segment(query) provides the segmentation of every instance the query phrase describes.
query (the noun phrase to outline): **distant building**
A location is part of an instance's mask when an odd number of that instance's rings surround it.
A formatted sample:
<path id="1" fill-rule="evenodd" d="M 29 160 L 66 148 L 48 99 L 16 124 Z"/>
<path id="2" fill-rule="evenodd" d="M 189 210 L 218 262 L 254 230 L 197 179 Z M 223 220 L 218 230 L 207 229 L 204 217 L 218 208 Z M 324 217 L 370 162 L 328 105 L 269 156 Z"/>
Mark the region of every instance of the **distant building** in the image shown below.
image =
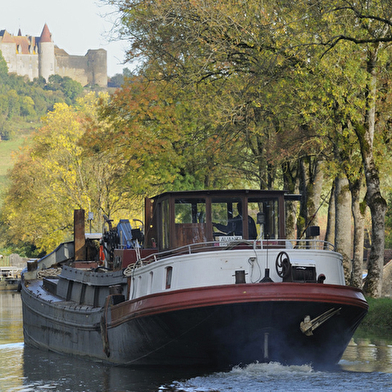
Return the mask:
<path id="1" fill-rule="evenodd" d="M 45 24 L 40 37 L 26 36 L 22 36 L 20 28 L 17 36 L 12 35 L 5 30 L 0 30 L 0 49 L 5 60 L 8 66 L 9 73 L 15 73 L 22 76 L 28 76 L 31 81 L 37 77 L 42 76 L 47 82 L 50 75 L 57 74 L 63 77 L 67 76 L 79 82 L 84 86 L 88 84 L 92 85 L 107 86 L 107 53 L 105 49 L 88 50 L 86 56 L 80 56 L 70 55 L 55 45 L 47 25 Z"/>

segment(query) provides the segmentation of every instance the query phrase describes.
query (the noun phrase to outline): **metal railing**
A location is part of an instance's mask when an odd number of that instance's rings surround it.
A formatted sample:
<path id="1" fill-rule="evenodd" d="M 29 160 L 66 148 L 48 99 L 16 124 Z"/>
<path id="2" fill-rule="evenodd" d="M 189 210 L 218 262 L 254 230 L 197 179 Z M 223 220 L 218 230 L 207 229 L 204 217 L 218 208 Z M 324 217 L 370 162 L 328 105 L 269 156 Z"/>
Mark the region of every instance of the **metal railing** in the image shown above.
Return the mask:
<path id="1" fill-rule="evenodd" d="M 309 239 L 301 240 L 275 239 L 273 240 L 235 240 L 225 243 L 219 241 L 203 242 L 190 244 L 173 249 L 163 251 L 149 255 L 143 258 L 139 258 L 134 267 L 142 266 L 163 259 L 174 256 L 212 251 L 218 251 L 248 249 L 256 250 L 271 249 L 300 250 L 318 250 L 333 251 L 335 250 L 334 245 L 328 242 L 321 240 Z"/>

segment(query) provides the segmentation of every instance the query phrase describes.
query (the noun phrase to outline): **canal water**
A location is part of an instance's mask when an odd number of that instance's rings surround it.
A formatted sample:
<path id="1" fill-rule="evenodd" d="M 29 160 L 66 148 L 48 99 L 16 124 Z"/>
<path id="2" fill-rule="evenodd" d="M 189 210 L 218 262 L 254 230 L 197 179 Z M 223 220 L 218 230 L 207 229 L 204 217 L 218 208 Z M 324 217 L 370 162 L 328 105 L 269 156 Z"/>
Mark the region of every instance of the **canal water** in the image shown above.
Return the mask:
<path id="1" fill-rule="evenodd" d="M 236 367 L 227 372 L 213 372 L 201 369 L 130 368 L 112 367 L 57 354 L 42 351 L 24 346 L 23 339 L 21 301 L 19 293 L 0 292 L 0 391 L 38 391 L 147 392 L 220 392 L 301 391 L 377 391 L 392 391 L 392 339 L 362 337 L 356 336 L 347 349 L 342 360 L 332 371 L 318 371 L 309 366 L 283 366 L 279 363 L 253 364 L 243 368 Z"/>

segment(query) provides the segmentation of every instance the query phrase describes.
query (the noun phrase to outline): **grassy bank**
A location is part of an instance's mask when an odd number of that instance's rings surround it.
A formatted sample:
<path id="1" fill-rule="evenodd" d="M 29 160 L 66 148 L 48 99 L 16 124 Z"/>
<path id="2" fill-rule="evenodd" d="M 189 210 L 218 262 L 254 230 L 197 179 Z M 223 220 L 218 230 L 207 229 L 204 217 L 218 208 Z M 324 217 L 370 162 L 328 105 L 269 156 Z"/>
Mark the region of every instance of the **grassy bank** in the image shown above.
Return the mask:
<path id="1" fill-rule="evenodd" d="M 388 335 L 392 338 L 392 298 L 380 298 L 376 299 L 372 298 L 367 298 L 369 309 L 368 313 L 362 322 L 358 330 L 358 334 L 365 334 L 368 336 L 376 335 L 374 336 Z"/>
<path id="2" fill-rule="evenodd" d="M 3 193 L 8 183 L 7 179 L 7 175 L 8 171 L 13 167 L 14 162 L 12 158 L 12 153 L 22 146 L 25 139 L 21 137 L 17 138 L 7 141 L 1 141 L 0 146 L 0 204 L 0 208 L 2 204 L 2 199 Z"/>
<path id="3" fill-rule="evenodd" d="M 34 129 L 36 129 L 38 125 L 34 124 L 35 126 L 31 125 L 31 127 L 24 130 L 18 132 L 18 136 L 14 136 L 11 140 L 1 140 L 0 143 L 0 207 L 2 202 L 1 197 L 4 190 L 7 184 L 7 174 L 9 170 L 13 167 L 14 163 L 13 156 L 13 152 L 17 151 L 21 147 L 22 147 L 26 140 Z"/>

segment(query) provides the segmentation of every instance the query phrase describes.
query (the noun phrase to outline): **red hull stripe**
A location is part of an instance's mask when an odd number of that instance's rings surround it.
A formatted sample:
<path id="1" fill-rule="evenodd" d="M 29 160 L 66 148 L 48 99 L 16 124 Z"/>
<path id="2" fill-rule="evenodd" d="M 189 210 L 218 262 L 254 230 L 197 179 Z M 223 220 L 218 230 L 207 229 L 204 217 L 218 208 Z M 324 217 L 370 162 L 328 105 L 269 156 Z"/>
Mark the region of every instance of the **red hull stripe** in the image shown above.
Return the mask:
<path id="1" fill-rule="evenodd" d="M 322 284 L 302 283 L 260 283 L 258 284 L 242 284 L 202 287 L 164 292 L 145 296 L 134 300 L 127 301 L 111 307 L 111 327 L 119 325 L 126 321 L 134 318 L 151 316 L 156 314 L 177 311 L 194 308 L 211 306 L 258 302 L 309 302 L 332 303 L 368 309 L 368 305 L 362 293 L 359 289 L 346 286 Z"/>

